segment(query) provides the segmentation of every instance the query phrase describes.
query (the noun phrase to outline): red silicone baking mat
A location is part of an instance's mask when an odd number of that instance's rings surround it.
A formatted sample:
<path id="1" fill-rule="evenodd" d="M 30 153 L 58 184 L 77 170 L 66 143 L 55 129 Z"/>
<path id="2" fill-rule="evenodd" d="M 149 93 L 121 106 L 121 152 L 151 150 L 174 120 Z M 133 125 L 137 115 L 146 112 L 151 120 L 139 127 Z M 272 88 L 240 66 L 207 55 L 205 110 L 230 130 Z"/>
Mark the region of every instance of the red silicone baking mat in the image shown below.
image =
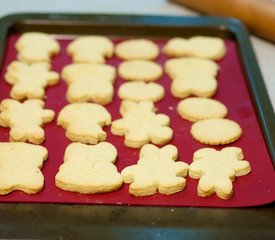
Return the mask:
<path id="1" fill-rule="evenodd" d="M 253 171 L 246 176 L 236 178 L 234 185 L 235 192 L 231 200 L 221 200 L 216 195 L 206 198 L 198 197 L 196 189 L 198 181 L 187 177 L 187 185 L 184 191 L 170 196 L 163 195 L 158 193 L 152 196 L 142 197 L 133 197 L 128 194 L 128 185 L 124 184 L 120 190 L 110 193 L 86 195 L 64 191 L 55 187 L 54 180 L 59 167 L 63 161 L 63 156 L 66 146 L 71 142 L 65 138 L 65 131 L 56 125 L 56 116 L 54 122 L 45 125 L 46 141 L 42 144 L 49 150 L 49 156 L 42 170 L 45 177 L 45 188 L 38 194 L 30 195 L 17 191 L 4 196 L 0 196 L 0 202 L 32 202 L 65 203 L 109 204 L 144 205 L 176 206 L 242 207 L 266 204 L 275 200 L 275 176 L 273 167 L 250 99 L 240 61 L 238 57 L 237 47 L 234 40 L 226 40 L 227 53 L 225 57 L 218 62 L 220 69 L 218 77 L 218 92 L 214 98 L 219 100 L 227 106 L 229 111 L 228 118 L 237 121 L 243 129 L 243 136 L 236 142 L 227 146 L 237 146 L 243 149 L 245 159 L 249 161 Z M 192 139 L 190 132 L 191 123 L 180 118 L 176 110 L 176 106 L 179 101 L 170 94 L 170 87 L 171 81 L 165 73 L 158 82 L 166 88 L 164 99 L 156 104 L 159 113 L 164 113 L 170 116 L 172 127 L 174 131 L 174 137 L 171 143 L 178 147 L 180 160 L 191 163 L 193 153 L 200 148 L 210 146 L 201 144 Z M 111 142 L 118 149 L 118 158 L 116 164 L 119 172 L 125 167 L 136 163 L 138 159 L 139 149 L 131 149 L 124 146 L 124 138 L 112 135 L 109 127 L 105 127 L 108 136 L 107 141 Z M 59 85 L 47 88 L 46 107 L 54 110 L 57 116 L 62 107 L 68 103 L 65 98 L 66 88 L 65 82 L 61 80 Z M 14 44 L 19 35 L 10 35 L 7 41 L 6 53 L 3 66 L 1 70 L 0 89 L 0 99 L 8 98 L 11 87 L 4 81 L 4 76 L 7 65 L 17 57 L 14 48 Z M 71 40 L 64 37 L 58 37 L 61 47 L 61 53 L 52 60 L 52 68 L 59 73 L 64 66 L 71 63 L 71 59 L 66 55 L 65 50 Z M 120 118 L 119 109 L 120 101 L 116 93 L 113 102 L 106 106 L 114 119 Z M 0 141 L 9 141 L 9 129 L 0 128 Z M 117 67 L 121 61 L 113 56 L 107 63 Z M 155 60 L 163 66 L 167 58 L 162 54 Z M 168 39 L 154 39 L 161 49 Z M 124 81 L 118 77 L 115 86 L 115 91 Z M 121 41 L 122 39 L 113 39 L 114 43 Z M 214 147 L 220 150 L 221 147 Z"/>

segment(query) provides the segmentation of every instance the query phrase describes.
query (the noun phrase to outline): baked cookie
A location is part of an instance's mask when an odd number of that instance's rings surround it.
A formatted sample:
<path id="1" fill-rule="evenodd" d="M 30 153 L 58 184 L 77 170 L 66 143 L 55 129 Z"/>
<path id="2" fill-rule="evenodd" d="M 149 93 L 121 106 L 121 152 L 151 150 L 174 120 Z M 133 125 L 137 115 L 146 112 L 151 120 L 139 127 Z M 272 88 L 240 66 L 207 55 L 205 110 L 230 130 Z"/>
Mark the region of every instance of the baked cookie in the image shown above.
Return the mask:
<path id="1" fill-rule="evenodd" d="M 243 153 L 241 148 L 235 147 L 228 147 L 224 148 L 220 151 L 210 148 L 205 148 L 198 150 L 194 153 L 193 160 L 189 167 L 189 177 L 196 179 L 200 179 L 198 184 L 197 191 L 199 196 L 203 197 L 207 197 L 215 193 L 216 193 L 219 198 L 224 199 L 231 199 L 233 192 L 233 187 L 232 183 L 236 177 L 246 175 L 251 171 L 250 163 L 242 158 L 244 158 Z"/>
<path id="2" fill-rule="evenodd" d="M 51 67 L 50 64 L 41 62 L 37 63 L 30 64 L 30 65 L 24 62 L 17 61 L 13 61 L 7 68 L 7 73 L 6 71 L 5 77 L 6 81 L 13 86 L 10 93 L 11 97 L 18 100 L 22 100 L 27 98 L 30 99 L 41 99 L 45 97 L 45 87 L 50 86 L 57 84 L 59 80 L 59 76 L 57 72 L 50 71 Z"/>
<path id="3" fill-rule="evenodd" d="M 109 82 L 114 83 L 116 75 L 116 70 L 113 66 L 105 64 L 96 64 L 78 63 L 74 63 L 76 64 L 71 64 L 67 65 L 62 69 L 62 73 L 61 75 L 64 80 L 69 84 L 79 80 L 87 79 L 91 80 L 92 78 L 95 79 L 102 79 L 99 81 L 105 81 Z"/>
<path id="4" fill-rule="evenodd" d="M 17 58 L 22 61 L 29 63 L 40 62 L 50 62 L 52 56 L 57 55 L 60 51 L 60 47 L 58 42 L 50 35 L 45 33 L 37 32 L 28 32 L 21 35 L 15 44 L 15 47 L 18 52 L 18 54 Z"/>
<path id="5" fill-rule="evenodd" d="M 212 145 L 222 145 L 230 143 L 235 141 L 240 138 L 242 134 L 242 130 L 238 123 L 232 120 L 226 119 L 217 118 L 213 118 L 211 119 L 207 119 L 199 121 L 193 124 L 191 128 L 191 133 L 192 137 L 201 143 Z"/>
<path id="6" fill-rule="evenodd" d="M 153 41 L 145 39 L 130 39 L 122 42 L 116 45 L 115 49 L 115 53 L 118 58 L 125 60 L 137 59 L 142 60 L 154 60 L 159 54 L 159 49 L 158 45 L 153 42 Z"/>
<path id="7" fill-rule="evenodd" d="M 23 103 L 10 99 L 6 99 L 1 102 L 0 107 L 0 126 L 10 128 L 10 141 L 18 141 L 23 142 L 28 141 L 35 144 L 40 144 L 44 141 L 45 137 L 44 131 L 41 126 L 52 121 L 54 117 L 54 111 L 47 109 L 43 109 L 45 103 L 41 100 L 34 99 L 30 100 L 27 100 Z"/>
<path id="8" fill-rule="evenodd" d="M 189 58 L 176 58 L 170 59 L 165 62 L 165 72 L 169 75 L 172 80 L 179 77 L 187 75 L 195 75 L 204 76 L 206 75 L 210 77 L 216 77 L 217 74 L 219 69 L 219 66 L 213 61 L 205 59 L 201 59 L 192 57 L 187 57 Z"/>
<path id="9" fill-rule="evenodd" d="M 198 75 L 194 74 L 189 74 L 191 75 L 187 75 L 176 78 L 172 81 L 171 88 L 171 92 L 174 97 L 181 98 L 185 98 L 193 95 L 195 96 L 208 98 L 213 96 L 216 94 L 218 86 L 217 80 L 213 77 L 207 76 Z"/>
<path id="10" fill-rule="evenodd" d="M 71 143 L 66 149 L 64 157 L 64 163 L 60 166 L 59 171 L 56 175 L 55 179 L 55 183 L 57 187 L 66 191 L 82 193 L 83 194 L 90 194 L 115 191 L 118 190 L 122 184 L 122 178 L 114 164 L 117 157 L 117 153 L 116 148 L 111 144 L 106 142 L 102 142 L 94 146 L 77 143 Z"/>
<path id="11" fill-rule="evenodd" d="M 122 100 L 141 101 L 151 101 L 156 102 L 160 100 L 164 97 L 164 88 L 159 84 L 151 82 L 152 83 L 136 82 L 138 81 L 134 82 L 129 82 L 125 83 L 120 86 L 118 91 L 118 95 Z"/>
<path id="12" fill-rule="evenodd" d="M 113 45 L 112 41 L 105 37 L 101 36 L 83 36 L 77 38 L 68 45 L 67 50 L 67 54 L 72 57 L 74 63 L 105 63 L 105 58 L 107 58 L 112 57 L 114 49 L 114 45 Z"/>
<path id="13" fill-rule="evenodd" d="M 168 116 L 164 114 L 155 114 L 156 110 L 154 106 L 153 102 L 147 101 L 137 103 L 130 101 L 123 101 L 120 108 L 120 112 L 123 118 L 113 121 L 111 127 L 111 131 L 114 135 L 125 136 L 125 140 L 124 142 L 126 146 L 134 148 L 138 148 L 150 142 L 157 144 L 165 144 L 171 140 L 173 133 L 172 129 L 168 127 L 170 123 L 170 120 Z"/>
<path id="14" fill-rule="evenodd" d="M 119 65 L 118 72 L 118 73 L 122 79 L 126 80 L 135 81 L 142 81 L 146 82 L 155 81 L 159 79 L 162 75 L 163 71 L 162 72 L 162 67 L 158 64 L 154 62 L 146 60 L 129 60 L 123 62 Z"/>
<path id="15" fill-rule="evenodd" d="M 226 106 L 220 102 L 216 100 L 207 98 L 191 97 L 180 101 L 177 107 L 177 110 L 180 116 L 184 119 L 194 122 L 206 119 L 213 118 L 224 118 L 227 114 L 228 112 Z"/>
<path id="16" fill-rule="evenodd" d="M 226 48 L 224 42 L 221 38 L 213 37 L 199 36 L 195 36 L 188 39 L 182 38 L 176 38 L 170 39 L 164 47 L 163 51 L 167 56 L 174 57 L 192 56 L 193 57 L 203 58 L 215 60 L 219 60 L 219 59 L 223 58 L 226 52 Z"/>
<path id="17" fill-rule="evenodd" d="M 185 187 L 187 181 L 183 178 L 187 175 L 188 169 L 188 164 L 180 161 L 176 161 L 178 157 L 178 152 L 176 147 L 172 145 L 167 145 L 161 148 L 159 148 L 151 144 L 145 144 L 141 149 L 140 153 L 140 157 L 136 165 L 129 166 L 122 170 L 121 174 L 123 178 L 124 183 L 130 183 L 129 189 L 129 193 L 135 196 L 143 196 L 152 195 L 157 192 L 168 195 L 176 193 L 182 191 Z"/>
<path id="18" fill-rule="evenodd" d="M 96 144 L 100 141 L 106 140 L 106 134 L 101 127 L 107 126 L 111 124 L 111 116 L 107 110 L 102 106 L 97 104 L 89 103 L 74 103 L 64 107 L 60 112 L 58 116 L 57 123 L 59 125 L 66 129 L 66 135 L 71 141 L 75 141 L 83 143 Z"/>
<path id="19" fill-rule="evenodd" d="M 107 65 L 93 64 L 73 64 L 67 66 L 63 68 L 62 73 L 62 78 L 67 82 L 68 86 L 68 90 L 66 95 L 67 99 L 70 103 L 79 102 L 83 102 L 90 101 L 101 104 L 107 104 L 111 102 L 113 97 L 114 92 L 113 83 L 115 79 L 115 68 L 111 66 Z"/>
<path id="20" fill-rule="evenodd" d="M 33 194 L 41 191 L 44 185 L 44 179 L 43 175 L 40 170 L 43 166 L 43 162 L 47 159 L 48 154 L 47 149 L 41 146 L 34 145 L 25 143 L 6 143 L 2 142 L 0 145 L 0 195 L 4 195 L 16 190 L 22 191 L 29 194 Z"/>

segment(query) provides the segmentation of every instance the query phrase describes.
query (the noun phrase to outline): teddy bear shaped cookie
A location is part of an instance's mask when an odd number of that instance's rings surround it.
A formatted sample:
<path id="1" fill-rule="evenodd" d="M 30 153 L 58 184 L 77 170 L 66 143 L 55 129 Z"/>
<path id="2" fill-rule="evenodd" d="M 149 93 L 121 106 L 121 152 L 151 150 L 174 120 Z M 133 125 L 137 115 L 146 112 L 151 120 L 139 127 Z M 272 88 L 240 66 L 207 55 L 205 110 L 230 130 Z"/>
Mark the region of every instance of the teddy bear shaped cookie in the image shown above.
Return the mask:
<path id="1" fill-rule="evenodd" d="M 80 143 L 71 143 L 66 149 L 64 157 L 64 163 L 60 166 L 59 171 L 56 175 L 55 179 L 55 183 L 57 187 L 66 191 L 76 192 L 84 194 L 89 194 L 107 192 L 116 191 L 122 186 L 122 177 L 118 172 L 114 164 L 117 156 L 116 148 L 111 144 L 106 142 L 102 142 L 93 146 Z"/>
<path id="2" fill-rule="evenodd" d="M 4 195 L 16 190 L 19 190 L 29 194 L 33 194 L 41 191 L 44 185 L 44 179 L 43 175 L 40 170 L 43 166 L 43 162 L 47 159 L 48 154 L 47 149 L 41 146 L 34 145 L 25 143 L 7 143 L 1 142 L 0 145 L 0 195 Z"/>

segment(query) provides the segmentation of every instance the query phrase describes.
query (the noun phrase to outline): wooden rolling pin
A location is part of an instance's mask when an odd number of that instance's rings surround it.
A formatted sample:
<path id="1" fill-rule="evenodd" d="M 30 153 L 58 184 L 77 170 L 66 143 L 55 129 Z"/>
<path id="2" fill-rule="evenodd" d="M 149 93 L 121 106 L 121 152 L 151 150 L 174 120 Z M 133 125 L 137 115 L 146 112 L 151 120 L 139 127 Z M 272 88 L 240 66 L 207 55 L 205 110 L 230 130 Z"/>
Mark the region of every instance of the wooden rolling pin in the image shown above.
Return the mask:
<path id="1" fill-rule="evenodd" d="M 250 31 L 260 36 L 275 42 L 275 0 L 172 0 L 178 3 L 184 4 L 186 6 L 198 11 L 209 14 L 216 15 L 234 17 L 239 19 L 244 22 Z"/>

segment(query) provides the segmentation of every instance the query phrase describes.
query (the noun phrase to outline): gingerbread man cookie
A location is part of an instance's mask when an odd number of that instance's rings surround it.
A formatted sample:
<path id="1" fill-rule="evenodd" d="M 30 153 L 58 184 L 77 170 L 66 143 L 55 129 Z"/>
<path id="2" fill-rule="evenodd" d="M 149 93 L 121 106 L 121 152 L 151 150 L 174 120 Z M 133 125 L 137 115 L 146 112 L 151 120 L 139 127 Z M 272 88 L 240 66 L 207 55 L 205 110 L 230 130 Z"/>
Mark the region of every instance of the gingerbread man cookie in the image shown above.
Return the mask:
<path id="1" fill-rule="evenodd" d="M 51 36 L 49 34 L 38 32 L 29 32 L 22 34 L 15 44 L 15 47 L 18 52 L 18 59 L 25 62 L 29 63 L 40 62 L 50 62 L 52 56 L 53 56 L 59 53 L 60 49 L 59 43 Z"/>
<path id="2" fill-rule="evenodd" d="M 183 178 L 187 175 L 188 169 L 188 164 L 180 161 L 175 162 L 178 157 L 178 152 L 176 147 L 172 145 L 166 145 L 165 147 L 159 148 L 151 144 L 145 144 L 141 149 L 140 153 L 140 157 L 137 164 L 130 166 L 126 167 L 121 173 L 124 183 L 130 183 L 129 189 L 129 193 L 135 196 L 144 196 L 151 195 L 157 192 L 168 195 L 176 193 L 182 191 L 185 187 L 187 181 Z"/>
<path id="3" fill-rule="evenodd" d="M 120 108 L 120 112 L 123 118 L 113 121 L 111 128 L 111 131 L 114 135 L 125 136 L 125 145 L 134 148 L 138 148 L 150 142 L 157 144 L 164 144 L 168 142 L 172 139 L 173 132 L 171 128 L 169 128 L 170 120 L 168 116 L 164 114 L 156 114 L 153 102 L 147 101 L 142 102 L 138 103 L 130 101 L 123 101 Z"/>
<path id="4" fill-rule="evenodd" d="M 44 131 L 41 126 L 45 123 L 51 122 L 54 117 L 54 111 L 47 109 L 43 109 L 45 103 L 41 100 L 27 100 L 23 103 L 10 99 L 6 99 L 1 102 L 0 107 L 0 126 L 10 128 L 10 141 L 19 141 L 23 142 L 28 141 L 35 144 L 39 144 L 43 142 L 45 138 Z"/>
<path id="5" fill-rule="evenodd" d="M 102 142 L 94 146 L 78 143 L 71 143 L 66 149 L 64 157 L 64 163 L 60 167 L 55 179 L 55 183 L 57 187 L 66 191 L 76 192 L 84 194 L 89 194 L 107 192 L 116 191 L 122 186 L 122 176 L 118 173 L 114 164 L 117 156 L 116 148 L 111 144 L 106 142 Z"/>
<path id="6" fill-rule="evenodd" d="M 200 179 L 197 190 L 199 196 L 204 197 L 211 196 L 214 192 L 219 197 L 223 199 L 228 199 L 232 197 L 233 192 L 233 188 L 232 181 L 238 176 L 242 176 L 247 174 L 252 170 L 248 161 L 243 160 L 243 153 L 241 148 L 235 147 L 228 147 L 224 148 L 220 151 L 210 148 L 204 148 L 199 150 L 195 152 L 193 157 L 193 161 L 189 167 L 189 177 L 196 179 Z"/>
<path id="7" fill-rule="evenodd" d="M 0 195 L 4 195 L 16 190 L 19 190 L 29 194 L 33 194 L 41 191 L 44 185 L 44 178 L 40 170 L 43 166 L 43 162 L 47 159 L 48 154 L 47 149 L 41 146 L 34 145 L 25 143 L 5 143 L 1 142 L 0 145 Z"/>
<path id="8" fill-rule="evenodd" d="M 41 62 L 39 63 L 28 64 L 23 62 L 18 61 L 14 61 L 8 66 L 7 71 L 5 77 L 6 81 L 13 86 L 10 93 L 11 97 L 18 100 L 22 100 L 26 98 L 31 99 L 41 99 L 45 97 L 45 87 L 57 84 L 59 80 L 59 76 L 57 72 L 50 71 L 50 64 Z"/>
<path id="9" fill-rule="evenodd" d="M 111 124 L 111 116 L 107 110 L 102 106 L 97 104 L 89 103 L 74 103 L 64 107 L 60 112 L 56 123 L 66 129 L 66 135 L 71 141 L 75 141 L 83 143 L 96 144 L 100 141 L 106 140 L 106 133 L 102 129 L 103 126 L 107 126 Z"/>

